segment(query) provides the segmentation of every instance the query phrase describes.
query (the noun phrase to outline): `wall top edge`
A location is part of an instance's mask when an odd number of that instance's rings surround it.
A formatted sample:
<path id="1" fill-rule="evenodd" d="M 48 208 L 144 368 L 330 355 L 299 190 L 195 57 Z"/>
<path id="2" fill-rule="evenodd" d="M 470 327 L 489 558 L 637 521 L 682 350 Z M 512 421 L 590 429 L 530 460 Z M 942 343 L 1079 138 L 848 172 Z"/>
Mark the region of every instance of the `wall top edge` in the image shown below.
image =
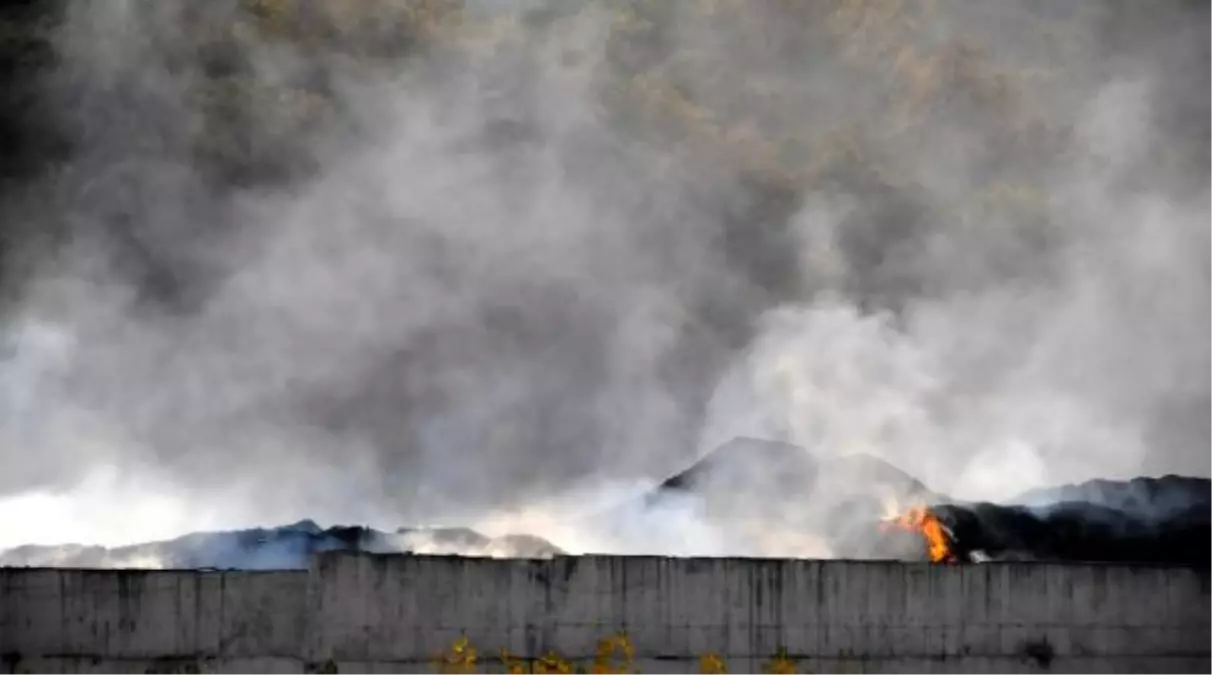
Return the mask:
<path id="1" fill-rule="evenodd" d="M 311 559 L 342 558 L 367 558 L 386 562 L 398 559 L 455 560 L 507 564 L 546 564 L 554 562 L 644 561 L 649 562 L 659 561 L 688 564 L 713 564 L 728 563 L 759 566 L 805 565 L 843 567 L 863 566 L 929 569 L 959 569 L 1023 567 L 1045 567 L 1118 569 L 1191 569 L 1209 574 L 1212 570 L 1199 565 L 1147 562 L 1066 561 L 1043 560 L 992 561 L 977 563 L 937 563 L 888 559 L 800 558 L 751 557 L 741 556 L 678 556 L 593 554 L 561 555 L 531 558 L 511 558 L 487 556 L 468 556 L 453 554 L 419 554 L 404 552 L 389 553 L 339 550 L 315 552 Z"/>
<path id="2" fill-rule="evenodd" d="M 535 565 L 615 562 L 620 564 L 642 562 L 660 562 L 691 566 L 729 564 L 760 567 L 803 566 L 834 567 L 874 567 L 907 569 L 958 570 L 984 568 L 1066 568 L 1073 569 L 1192 570 L 1208 576 L 1212 571 L 1204 566 L 1146 562 L 1140 563 L 1061 561 L 992 561 L 979 563 L 943 564 L 920 561 L 861 559 L 831 559 L 724 556 L 713 557 L 701 556 L 615 555 L 596 554 L 567 555 L 533 558 L 506 558 L 487 556 L 466 556 L 450 554 L 381 553 L 357 551 L 332 550 L 313 553 L 310 557 L 313 564 L 329 560 L 348 558 L 363 558 L 385 563 L 403 560 L 445 561 L 495 565 Z M 233 568 L 166 568 L 67 567 L 47 566 L 0 566 L 0 573 L 45 571 L 137 574 L 150 573 L 170 575 L 198 573 L 253 576 L 291 574 L 308 575 L 308 569 L 293 568 L 248 570 Z"/>

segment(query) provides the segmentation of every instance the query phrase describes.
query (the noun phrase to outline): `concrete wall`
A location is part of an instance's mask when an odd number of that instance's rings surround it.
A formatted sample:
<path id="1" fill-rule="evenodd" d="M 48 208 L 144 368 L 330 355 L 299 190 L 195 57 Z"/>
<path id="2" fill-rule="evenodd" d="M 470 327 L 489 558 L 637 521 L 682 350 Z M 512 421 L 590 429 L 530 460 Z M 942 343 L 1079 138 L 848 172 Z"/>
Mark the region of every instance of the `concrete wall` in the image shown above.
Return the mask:
<path id="1" fill-rule="evenodd" d="M 1013 671 L 1210 672 L 1209 571 L 1168 568 L 1026 564 L 958 566 L 873 562 L 587 557 L 544 561 L 326 554 L 315 559 L 310 572 L 257 573 L 0 570 L 0 672 L 284 671 L 434 672 L 437 658 L 463 635 L 478 651 L 480 671 L 500 670 L 499 650 L 530 658 L 554 651 L 567 661 L 590 667 L 599 640 L 623 630 L 635 652 L 631 667 L 642 672 L 697 672 L 700 655 L 715 651 L 733 672 L 761 672 L 782 649 L 801 672 Z"/>
<path id="2" fill-rule="evenodd" d="M 224 572 L 33 569 L 0 569 L 0 672 L 148 672 L 213 670 L 255 672 L 273 671 L 298 672 L 300 665 L 298 655 L 305 633 L 308 576 L 306 572 Z"/>

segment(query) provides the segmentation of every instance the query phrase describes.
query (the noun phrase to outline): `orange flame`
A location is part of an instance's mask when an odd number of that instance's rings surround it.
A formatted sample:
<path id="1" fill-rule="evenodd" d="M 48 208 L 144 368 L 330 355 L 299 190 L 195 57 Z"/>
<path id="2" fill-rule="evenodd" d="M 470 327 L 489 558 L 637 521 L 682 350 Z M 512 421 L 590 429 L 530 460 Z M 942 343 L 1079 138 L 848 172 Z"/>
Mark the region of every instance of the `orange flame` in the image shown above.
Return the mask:
<path id="1" fill-rule="evenodd" d="M 906 513 L 882 522 L 881 529 L 885 531 L 895 528 L 919 533 L 926 542 L 930 561 L 936 563 L 949 563 L 956 562 L 956 557 L 950 546 L 949 540 L 941 521 L 925 507 L 910 508 Z"/>

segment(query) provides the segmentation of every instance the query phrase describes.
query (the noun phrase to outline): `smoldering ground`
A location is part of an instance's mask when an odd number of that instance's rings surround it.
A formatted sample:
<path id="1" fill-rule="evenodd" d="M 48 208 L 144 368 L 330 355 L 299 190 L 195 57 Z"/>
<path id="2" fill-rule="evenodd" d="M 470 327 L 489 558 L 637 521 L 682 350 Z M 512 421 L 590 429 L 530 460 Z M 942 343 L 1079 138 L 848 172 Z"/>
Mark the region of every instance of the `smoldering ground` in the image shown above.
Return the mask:
<path id="1" fill-rule="evenodd" d="M 498 522 L 555 540 L 593 537 L 558 525 L 560 513 L 661 480 L 736 434 L 790 440 L 819 454 L 873 453 L 948 495 L 994 499 L 1028 488 L 1095 477 L 1209 473 L 1208 17 L 1206 4 L 1022 3 L 599 3 L 376 3 L 359 10 L 314 3 L 73 3 L 48 14 L 48 63 L 30 78 L 39 114 L 20 118 L 59 139 L 7 181 L 2 435 L 5 541 L 145 539 L 200 527 L 290 522 Z M 656 553 L 672 545 L 650 528 L 611 545 Z"/>

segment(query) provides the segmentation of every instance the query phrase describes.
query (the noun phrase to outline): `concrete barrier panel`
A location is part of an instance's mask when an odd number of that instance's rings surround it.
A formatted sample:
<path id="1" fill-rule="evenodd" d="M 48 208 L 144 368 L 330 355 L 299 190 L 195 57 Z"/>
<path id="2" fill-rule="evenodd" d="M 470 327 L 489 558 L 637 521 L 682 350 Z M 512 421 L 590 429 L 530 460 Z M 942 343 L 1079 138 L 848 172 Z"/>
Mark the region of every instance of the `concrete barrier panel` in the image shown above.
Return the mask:
<path id="1" fill-rule="evenodd" d="M 1084 669 L 1117 670 L 1115 662 L 1132 663 L 1131 669 L 1181 669 L 1190 659 L 1207 664 L 1209 629 L 1207 575 L 1188 569 L 1037 564 L 939 565 L 872 562 L 614 557 L 561 557 L 547 562 L 431 557 L 375 557 L 335 554 L 320 556 L 312 570 L 308 658 L 310 662 L 392 663 L 399 667 L 432 668 L 432 660 L 461 635 L 489 657 L 501 651 L 533 657 L 552 651 L 583 664 L 592 658 L 600 638 L 624 631 L 638 658 L 650 668 L 683 670 L 707 651 L 725 656 L 733 670 L 757 671 L 779 651 L 813 669 L 899 670 L 908 667 L 933 670 Z"/>
<path id="2" fill-rule="evenodd" d="M 476 649 L 475 670 L 501 672 L 508 666 L 534 669 L 534 659 L 547 657 L 570 667 L 591 668 L 604 639 L 621 635 L 615 659 L 640 672 L 694 672 L 705 655 L 716 655 L 732 673 L 796 668 L 799 672 L 1209 672 L 1209 573 L 1187 568 L 1034 564 L 941 565 L 874 562 L 626 557 L 560 557 L 550 560 L 501 560 L 451 557 L 331 553 L 315 557 L 308 572 L 105 571 L 28 569 L 0 569 L 0 671 L 5 672 L 332 672 L 431 672 L 441 669 L 440 658 L 462 658 Z M 463 653 L 448 653 L 462 639 Z"/>
<path id="3" fill-rule="evenodd" d="M 128 661 L 156 669 L 181 662 L 205 662 L 238 659 L 289 659 L 297 662 L 306 620 L 304 610 L 308 575 L 303 572 L 237 572 L 29 569 L 0 569 L 0 647 L 9 671 L 42 672 L 33 658 L 62 662 L 62 669 L 87 672 Z"/>

